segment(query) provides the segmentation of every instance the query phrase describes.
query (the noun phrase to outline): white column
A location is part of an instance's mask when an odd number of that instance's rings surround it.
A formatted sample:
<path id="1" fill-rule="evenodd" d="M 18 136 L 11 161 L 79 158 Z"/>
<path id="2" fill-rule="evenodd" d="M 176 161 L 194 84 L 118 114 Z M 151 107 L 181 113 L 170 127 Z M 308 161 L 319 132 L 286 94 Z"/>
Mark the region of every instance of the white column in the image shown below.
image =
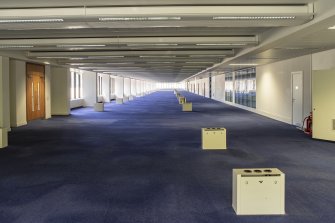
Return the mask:
<path id="1" fill-rule="evenodd" d="M 10 83 L 9 78 L 9 58 L 7 57 L 1 57 L 0 55 L 0 148 L 4 148 L 8 146 L 8 131 L 10 131 L 10 91 L 9 87 Z"/>
<path id="2" fill-rule="evenodd" d="M 115 77 L 110 76 L 110 95 L 111 93 L 110 98 L 112 99 L 116 99 L 115 92 Z"/>
<path id="3" fill-rule="evenodd" d="M 111 95 L 110 90 L 110 82 L 109 75 L 107 74 L 101 74 L 102 78 L 102 92 L 103 100 L 104 102 L 108 102 L 109 103 L 111 99 L 110 96 Z"/>
<path id="4" fill-rule="evenodd" d="M 140 80 L 136 80 L 136 94 L 137 96 L 141 96 L 141 81 Z"/>
<path id="5" fill-rule="evenodd" d="M 130 96 L 131 96 L 131 79 L 129 78 L 124 78 L 124 101 L 128 101 Z"/>
<path id="6" fill-rule="evenodd" d="M 83 71 L 82 74 L 82 96 L 84 100 L 84 106 L 94 106 L 97 100 L 97 81 L 96 74 L 95 72 L 87 71 Z"/>
<path id="7" fill-rule="evenodd" d="M 51 118 L 51 66 L 49 65 L 45 65 L 45 119 L 47 119 Z"/>
<path id="8" fill-rule="evenodd" d="M 122 77 L 116 77 L 115 80 L 115 91 L 116 99 L 116 103 L 121 104 L 123 103 L 124 93 L 124 78 Z"/>
<path id="9" fill-rule="evenodd" d="M 70 98 L 71 78 L 70 71 L 68 68 L 58 67 L 52 67 L 51 72 L 51 111 L 52 115 L 69 115 L 70 113 Z"/>
<path id="10" fill-rule="evenodd" d="M 22 126 L 27 124 L 26 103 L 26 62 L 22 61 L 11 59 L 9 64 L 10 68 L 9 70 L 10 74 L 9 76 L 10 82 L 10 127 L 17 127 Z"/>
<path id="11" fill-rule="evenodd" d="M 136 80 L 135 79 L 131 79 L 131 96 L 136 96 L 137 95 L 136 88 L 137 87 Z"/>
<path id="12" fill-rule="evenodd" d="M 141 81 L 141 94 L 144 95 L 145 93 L 145 82 L 143 81 Z"/>

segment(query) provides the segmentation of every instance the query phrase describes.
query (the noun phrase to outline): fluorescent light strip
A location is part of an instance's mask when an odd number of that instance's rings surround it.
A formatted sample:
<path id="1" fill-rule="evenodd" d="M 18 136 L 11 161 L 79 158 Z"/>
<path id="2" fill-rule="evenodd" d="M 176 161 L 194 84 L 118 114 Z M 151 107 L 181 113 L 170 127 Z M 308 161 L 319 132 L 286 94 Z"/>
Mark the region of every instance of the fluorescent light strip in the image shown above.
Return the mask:
<path id="1" fill-rule="evenodd" d="M 9 48 L 32 48 L 35 46 L 27 45 L 1 45 L 0 48 L 4 49 Z"/>
<path id="2" fill-rule="evenodd" d="M 211 61 L 211 62 L 200 61 L 200 62 L 195 61 L 191 61 L 189 62 L 185 62 L 188 64 L 200 64 L 198 63 L 206 64 L 210 64 L 215 63 Z"/>
<path id="3" fill-rule="evenodd" d="M 293 20 L 297 17 L 293 16 L 217 16 L 213 17 L 213 20 Z"/>
<path id="4" fill-rule="evenodd" d="M 195 44 L 198 46 L 244 46 L 248 44 L 243 43 L 201 43 L 199 44 Z"/>
<path id="5" fill-rule="evenodd" d="M 55 56 L 43 56 L 41 57 L 37 57 L 35 58 L 42 59 L 69 59 L 69 57 Z"/>
<path id="6" fill-rule="evenodd" d="M 327 28 L 330 30 L 335 30 L 335 24 L 334 26 Z"/>
<path id="7" fill-rule="evenodd" d="M 107 45 L 93 45 L 87 44 L 89 45 L 57 45 L 58 48 L 67 48 L 70 47 L 68 48 L 77 47 L 104 47 Z"/>
<path id="8" fill-rule="evenodd" d="M 179 44 L 165 43 L 155 43 L 151 44 L 127 44 L 127 46 L 176 46 Z"/>
<path id="9" fill-rule="evenodd" d="M 162 58 L 174 58 L 177 56 L 156 56 L 152 55 L 154 56 L 140 56 L 140 58 L 159 58 L 157 57 Z"/>
<path id="10" fill-rule="evenodd" d="M 259 64 L 228 64 L 231 66 L 256 66 Z"/>
<path id="11" fill-rule="evenodd" d="M 75 66 L 82 66 L 86 64 L 87 63 L 67 63 L 68 65 Z"/>
<path id="12" fill-rule="evenodd" d="M 99 21 L 109 21 L 113 22 L 124 21 L 155 21 L 172 20 L 181 20 L 181 17 L 109 17 L 105 18 L 99 18 Z"/>
<path id="13" fill-rule="evenodd" d="M 45 23 L 60 22 L 64 22 L 64 20 L 62 19 L 13 19 L 9 20 L 0 20 L 0 23 Z"/>
<path id="14" fill-rule="evenodd" d="M 94 59 L 109 58 L 123 58 L 126 56 L 89 56 L 88 59 Z"/>
<path id="15" fill-rule="evenodd" d="M 146 62 L 149 64 L 171 64 L 176 62 Z"/>

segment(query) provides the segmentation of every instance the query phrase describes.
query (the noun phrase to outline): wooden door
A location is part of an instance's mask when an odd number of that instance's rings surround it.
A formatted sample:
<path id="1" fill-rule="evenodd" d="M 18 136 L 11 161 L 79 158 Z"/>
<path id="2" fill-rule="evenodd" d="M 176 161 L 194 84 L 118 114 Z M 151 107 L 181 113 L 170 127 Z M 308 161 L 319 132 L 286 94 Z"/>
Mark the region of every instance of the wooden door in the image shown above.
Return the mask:
<path id="1" fill-rule="evenodd" d="M 45 118 L 45 73 L 44 66 L 42 65 L 27 63 L 26 67 L 27 81 L 27 116 L 27 121 L 35 120 L 36 119 L 41 119 Z"/>

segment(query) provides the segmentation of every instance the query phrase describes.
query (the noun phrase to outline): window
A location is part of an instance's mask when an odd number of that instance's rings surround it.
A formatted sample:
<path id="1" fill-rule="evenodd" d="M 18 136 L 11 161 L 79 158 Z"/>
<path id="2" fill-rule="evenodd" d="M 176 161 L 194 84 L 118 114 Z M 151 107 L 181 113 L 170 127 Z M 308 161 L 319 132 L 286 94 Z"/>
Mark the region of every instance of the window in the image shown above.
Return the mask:
<path id="1" fill-rule="evenodd" d="M 245 106 L 249 107 L 256 108 L 256 69 L 254 68 L 249 68 L 244 70 L 236 71 L 235 74 L 235 103 Z"/>
<path id="2" fill-rule="evenodd" d="M 82 98 L 82 74 L 77 71 L 73 69 L 71 69 L 71 100 L 79 99 Z"/>
<path id="3" fill-rule="evenodd" d="M 225 75 L 225 101 L 232 102 L 233 102 L 233 94 L 234 90 L 233 83 L 233 74 L 231 73 L 229 73 Z"/>

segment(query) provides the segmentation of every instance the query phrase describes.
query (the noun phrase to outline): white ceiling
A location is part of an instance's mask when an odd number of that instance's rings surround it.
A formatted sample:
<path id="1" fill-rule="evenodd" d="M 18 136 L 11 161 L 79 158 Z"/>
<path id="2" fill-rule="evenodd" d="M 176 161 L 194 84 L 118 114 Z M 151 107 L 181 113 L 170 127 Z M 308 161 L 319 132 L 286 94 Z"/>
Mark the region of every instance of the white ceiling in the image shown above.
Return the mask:
<path id="1" fill-rule="evenodd" d="M 316 9 L 320 8 L 318 4 L 329 4 L 330 0 L 206 0 L 172 0 L 168 1 L 154 0 L 139 1 L 131 0 L 116 1 L 106 0 L 85 1 L 81 0 L 59 0 L 54 2 L 42 0 L 0 0 L 0 51 L 25 55 L 29 59 L 89 70 L 105 72 L 141 79 L 172 82 L 183 80 L 195 74 L 229 70 L 238 68 L 229 66 L 230 63 L 252 63 L 264 64 L 304 54 L 334 47 L 334 33 L 327 29 L 334 22 L 332 17 L 313 10 L 313 2 Z M 26 20 L 30 19 L 63 19 L 63 22 L 32 22 L 10 23 L 3 20 Z M 99 18 L 113 18 L 120 21 L 100 21 Z M 263 17 L 288 17 L 280 19 L 255 19 Z M 215 17 L 224 17 L 224 20 L 212 19 Z"/>

